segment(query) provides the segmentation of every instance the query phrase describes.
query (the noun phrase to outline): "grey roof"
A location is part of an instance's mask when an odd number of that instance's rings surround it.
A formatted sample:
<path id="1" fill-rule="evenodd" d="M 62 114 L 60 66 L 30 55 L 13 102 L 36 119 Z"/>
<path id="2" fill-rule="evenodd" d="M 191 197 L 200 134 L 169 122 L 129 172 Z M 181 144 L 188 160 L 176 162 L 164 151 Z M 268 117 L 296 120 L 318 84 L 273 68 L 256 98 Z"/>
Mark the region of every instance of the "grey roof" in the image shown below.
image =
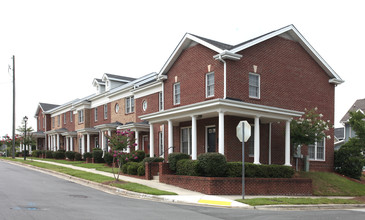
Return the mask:
<path id="1" fill-rule="evenodd" d="M 99 83 L 103 83 L 102 79 L 99 79 L 95 78 L 95 80 Z"/>
<path id="2" fill-rule="evenodd" d="M 234 48 L 234 46 L 220 42 L 213 40 L 202 37 L 192 34 L 189 34 L 196 37 L 213 45 L 223 50 L 229 50 L 233 48 Z"/>
<path id="3" fill-rule="evenodd" d="M 60 105 L 51 104 L 47 103 L 39 103 L 39 104 L 43 110 L 43 111 L 47 111 L 57 107 Z"/>
<path id="4" fill-rule="evenodd" d="M 340 127 L 342 128 L 335 128 L 334 130 L 334 134 L 337 139 L 340 140 L 344 139 L 344 127 Z"/>
<path id="5" fill-rule="evenodd" d="M 364 112 L 365 112 L 365 99 L 359 99 L 355 101 L 355 102 L 346 113 L 343 117 L 340 122 L 342 123 L 343 122 L 347 122 L 349 120 L 350 116 L 350 112 L 354 112 L 360 109 L 361 110 Z"/>
<path id="6" fill-rule="evenodd" d="M 109 78 L 113 78 L 127 81 L 132 81 L 136 79 L 136 78 L 129 77 L 117 75 L 106 73 L 105 73 Z"/>

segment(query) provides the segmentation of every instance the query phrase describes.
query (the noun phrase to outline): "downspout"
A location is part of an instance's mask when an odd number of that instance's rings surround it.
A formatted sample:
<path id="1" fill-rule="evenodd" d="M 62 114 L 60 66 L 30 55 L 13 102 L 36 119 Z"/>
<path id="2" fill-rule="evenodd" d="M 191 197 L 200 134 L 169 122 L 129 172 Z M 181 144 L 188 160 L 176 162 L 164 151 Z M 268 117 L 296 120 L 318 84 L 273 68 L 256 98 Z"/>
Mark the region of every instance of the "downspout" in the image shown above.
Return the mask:
<path id="1" fill-rule="evenodd" d="M 226 61 L 223 60 L 221 56 L 221 54 L 219 54 L 218 58 L 222 63 L 223 61 L 224 67 L 224 95 L 223 99 L 226 99 L 227 95 L 226 97 Z"/>

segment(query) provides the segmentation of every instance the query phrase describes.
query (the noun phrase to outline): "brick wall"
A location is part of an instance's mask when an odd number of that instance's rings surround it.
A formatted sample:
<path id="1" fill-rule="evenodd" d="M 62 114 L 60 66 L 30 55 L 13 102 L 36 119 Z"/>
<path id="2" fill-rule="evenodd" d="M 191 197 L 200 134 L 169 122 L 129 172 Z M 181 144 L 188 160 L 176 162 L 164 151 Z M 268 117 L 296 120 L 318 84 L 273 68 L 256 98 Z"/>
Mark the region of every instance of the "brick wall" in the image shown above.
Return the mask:
<path id="1" fill-rule="evenodd" d="M 140 107 L 135 104 L 135 112 L 133 113 L 126 114 L 125 111 L 125 98 L 124 98 L 111 102 L 111 108 L 112 106 L 111 115 L 111 122 L 117 122 L 117 121 L 124 124 L 130 122 L 136 122 L 136 110 Z M 115 110 L 115 105 L 118 104 L 119 106 L 119 110 L 117 113 Z"/>
<path id="2" fill-rule="evenodd" d="M 104 105 L 101 105 L 94 108 L 87 110 L 89 111 L 89 115 L 90 127 L 93 127 L 97 125 L 106 124 L 111 123 L 111 103 L 108 103 L 107 106 L 107 117 L 108 118 L 104 119 Z M 95 109 L 97 109 L 97 119 L 95 122 Z"/>

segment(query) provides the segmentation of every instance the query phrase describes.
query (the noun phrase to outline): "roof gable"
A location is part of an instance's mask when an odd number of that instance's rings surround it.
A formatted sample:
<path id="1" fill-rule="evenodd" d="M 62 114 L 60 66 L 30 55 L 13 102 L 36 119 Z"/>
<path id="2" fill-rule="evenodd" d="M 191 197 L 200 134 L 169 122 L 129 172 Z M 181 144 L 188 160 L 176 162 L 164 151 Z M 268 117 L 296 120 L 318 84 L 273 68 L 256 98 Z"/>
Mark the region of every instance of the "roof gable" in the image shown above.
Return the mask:
<path id="1" fill-rule="evenodd" d="M 340 121 L 342 123 L 346 123 L 350 118 L 350 112 L 354 112 L 361 111 L 362 113 L 365 112 L 365 99 L 359 99 L 355 101 L 355 102 L 346 113 Z"/>
<path id="2" fill-rule="evenodd" d="M 37 117 L 39 113 L 40 109 L 43 112 L 49 111 L 50 110 L 59 106 L 60 105 L 45 103 L 39 103 L 34 117 Z"/>

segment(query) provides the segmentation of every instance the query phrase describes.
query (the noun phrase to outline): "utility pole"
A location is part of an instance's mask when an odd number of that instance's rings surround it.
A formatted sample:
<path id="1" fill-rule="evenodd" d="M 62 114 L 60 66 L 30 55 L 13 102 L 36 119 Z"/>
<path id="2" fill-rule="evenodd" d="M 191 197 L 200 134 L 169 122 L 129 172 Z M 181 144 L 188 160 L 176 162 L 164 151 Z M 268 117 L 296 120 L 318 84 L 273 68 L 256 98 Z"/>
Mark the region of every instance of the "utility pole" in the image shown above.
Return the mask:
<path id="1" fill-rule="evenodd" d="M 13 69 L 12 67 L 13 71 L 13 118 L 12 137 L 13 141 L 12 144 L 12 158 L 15 159 L 15 57 L 14 54 L 12 58 L 13 62 Z"/>

